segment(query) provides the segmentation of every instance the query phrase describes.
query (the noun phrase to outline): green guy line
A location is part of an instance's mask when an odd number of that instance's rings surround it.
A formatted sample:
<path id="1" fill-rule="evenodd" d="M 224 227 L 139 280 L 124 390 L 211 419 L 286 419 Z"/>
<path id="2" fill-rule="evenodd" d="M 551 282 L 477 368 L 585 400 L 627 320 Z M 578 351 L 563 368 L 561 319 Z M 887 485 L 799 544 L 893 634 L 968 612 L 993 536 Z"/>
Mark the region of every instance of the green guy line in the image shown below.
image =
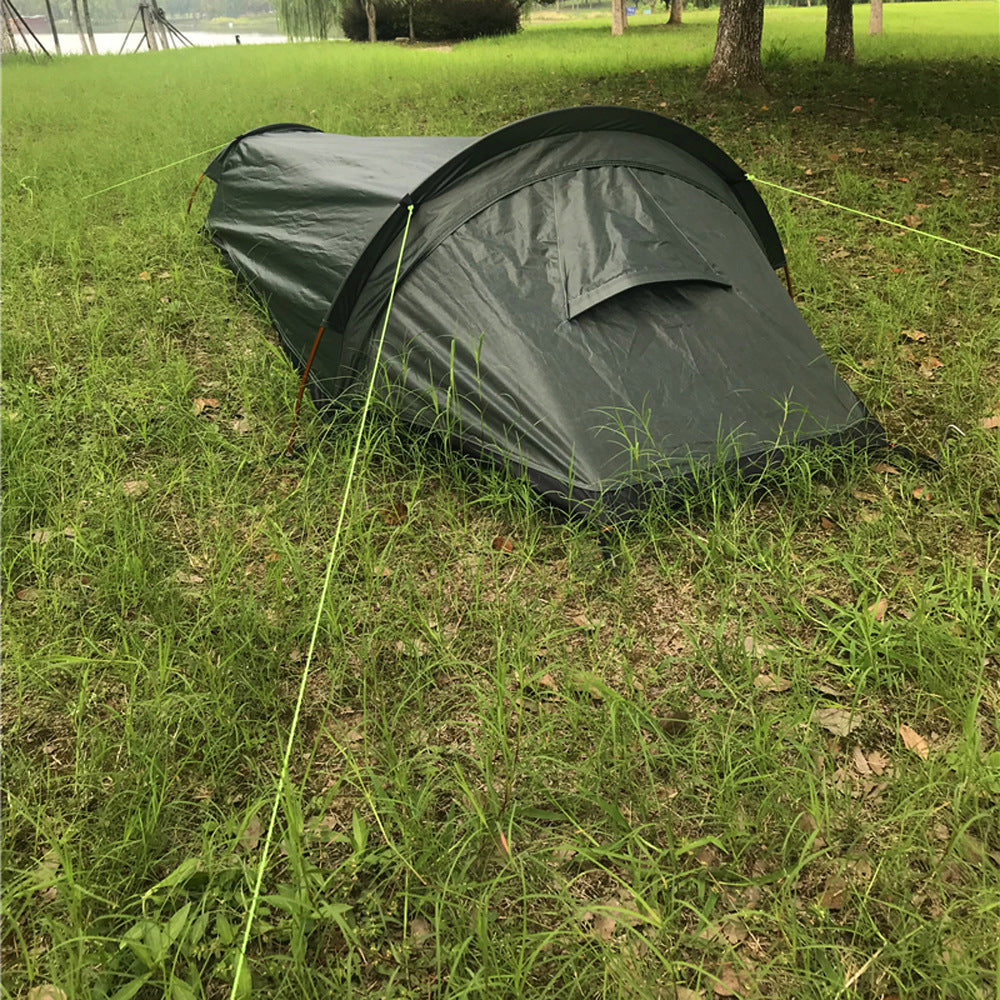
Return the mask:
<path id="1" fill-rule="evenodd" d="M 904 230 L 915 233 L 926 238 L 933 239 L 969 252 L 976 253 L 995 260 L 1000 260 L 1000 255 L 994 254 L 976 247 L 971 246 L 888 219 L 830 201 L 817 196 L 783 186 L 779 184 L 761 179 L 751 174 L 747 174 L 747 179 L 756 184 L 762 184 L 807 199 L 815 201 L 828 207 L 837 209 Z"/>
<path id="2" fill-rule="evenodd" d="M 334 536 L 327 563 L 322 590 L 312 630 L 307 654 L 301 677 L 294 711 L 254 887 L 246 917 L 244 932 L 235 970 L 229 1000 L 236 1000 L 245 964 L 245 958 L 253 921 L 258 906 L 263 878 L 271 848 L 276 819 L 282 795 L 289 781 L 289 762 L 299 722 L 320 624 L 339 550 L 339 544 L 360 449 L 374 392 L 374 388 L 406 242 L 414 207 L 410 203 L 403 233 L 399 254 L 380 335 L 360 419 L 357 436 L 349 467 Z"/>
<path id="3" fill-rule="evenodd" d="M 199 157 L 216 152 L 229 144 L 223 143 L 208 149 L 203 150 L 141 174 L 127 179 L 100 190 L 84 196 L 84 200 L 90 199 L 145 178 L 157 173 Z"/>

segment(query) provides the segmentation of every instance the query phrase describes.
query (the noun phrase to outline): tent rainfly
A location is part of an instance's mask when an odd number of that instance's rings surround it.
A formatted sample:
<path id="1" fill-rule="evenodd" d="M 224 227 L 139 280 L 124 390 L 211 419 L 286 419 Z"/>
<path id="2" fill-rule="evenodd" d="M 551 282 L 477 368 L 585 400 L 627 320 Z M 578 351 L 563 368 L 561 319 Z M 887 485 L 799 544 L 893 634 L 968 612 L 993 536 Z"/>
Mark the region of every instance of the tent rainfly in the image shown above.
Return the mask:
<path id="1" fill-rule="evenodd" d="M 519 121 L 481 138 L 361 137 L 328 134 L 303 125 L 275 124 L 240 135 L 205 170 L 217 186 L 206 222 L 206 231 L 232 269 L 266 305 L 284 347 L 319 401 L 347 399 L 368 386 L 410 205 L 414 207 L 376 381 L 377 391 L 415 428 L 443 430 L 466 451 L 522 474 L 556 506 L 627 517 L 643 504 L 649 489 L 668 490 L 698 469 L 728 464 L 750 475 L 794 445 L 821 443 L 867 449 L 886 446 L 884 430 L 836 373 L 775 273 L 786 261 L 768 209 L 743 171 L 712 142 L 687 127 L 657 115 L 612 106 L 556 110 Z"/>

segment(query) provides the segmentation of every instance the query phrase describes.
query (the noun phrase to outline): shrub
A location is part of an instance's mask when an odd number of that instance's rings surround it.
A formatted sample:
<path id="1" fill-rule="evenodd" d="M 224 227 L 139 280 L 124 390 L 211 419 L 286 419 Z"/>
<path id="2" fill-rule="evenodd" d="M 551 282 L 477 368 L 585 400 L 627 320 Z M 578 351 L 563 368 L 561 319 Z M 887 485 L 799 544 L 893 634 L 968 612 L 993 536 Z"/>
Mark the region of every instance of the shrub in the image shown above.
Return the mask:
<path id="1" fill-rule="evenodd" d="M 520 5 L 514 0 L 413 0 L 413 32 L 417 40 L 438 42 L 515 33 L 520 28 Z M 377 37 L 380 41 L 409 36 L 409 6 L 400 0 L 375 0 Z M 341 25 L 347 38 L 356 41 L 368 40 L 367 22 L 361 0 L 351 0 L 342 6 Z"/>

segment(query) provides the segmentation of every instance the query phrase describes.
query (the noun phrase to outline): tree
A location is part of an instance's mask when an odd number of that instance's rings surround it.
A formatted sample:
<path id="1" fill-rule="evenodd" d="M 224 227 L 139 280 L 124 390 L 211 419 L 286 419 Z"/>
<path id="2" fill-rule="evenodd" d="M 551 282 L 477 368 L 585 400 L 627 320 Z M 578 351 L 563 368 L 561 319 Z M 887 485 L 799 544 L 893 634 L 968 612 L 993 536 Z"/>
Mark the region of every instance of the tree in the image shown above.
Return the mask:
<path id="1" fill-rule="evenodd" d="M 78 2 L 78 0 L 71 0 L 71 6 L 72 18 L 80 39 L 82 52 L 86 54 L 90 52 L 88 41 L 84 33 Z"/>
<path id="2" fill-rule="evenodd" d="M 626 6 L 627 0 L 612 0 L 612 36 L 618 36 L 623 35 L 627 27 L 627 17 Z"/>
<path id="3" fill-rule="evenodd" d="M 291 40 L 319 39 L 323 40 L 327 39 L 337 6 L 336 0 L 277 0 L 276 11 L 281 28 Z"/>
<path id="4" fill-rule="evenodd" d="M 670 9 L 670 13 L 667 24 L 671 25 L 682 25 L 683 0 L 671 0 Z"/>
<path id="5" fill-rule="evenodd" d="M 720 90 L 738 88 L 764 88 L 764 78 L 761 56 L 761 43 L 763 27 L 764 0 L 721 0 L 716 44 L 705 84 L 706 88 Z"/>
<path id="6" fill-rule="evenodd" d="M 881 35 L 883 30 L 883 0 L 871 0 L 869 25 L 868 32 L 869 35 Z"/>
<path id="7" fill-rule="evenodd" d="M 91 54 L 98 55 L 98 50 L 91 18 L 88 0 L 81 0 L 83 14 L 84 24 L 89 42 L 89 50 Z M 87 51 L 85 46 L 85 52 Z"/>
<path id="8" fill-rule="evenodd" d="M 57 54 L 62 54 L 61 47 L 56 27 L 55 17 L 53 11 L 50 0 L 45 0 L 46 11 L 54 44 Z"/>
<path id="9" fill-rule="evenodd" d="M 852 0 L 828 0 L 827 9 L 825 61 L 848 63 L 854 63 L 853 11 Z"/>
<path id="10" fill-rule="evenodd" d="M 363 4 L 368 26 L 368 41 L 373 43 L 377 41 L 376 20 L 376 10 L 374 0 L 364 0 Z"/>

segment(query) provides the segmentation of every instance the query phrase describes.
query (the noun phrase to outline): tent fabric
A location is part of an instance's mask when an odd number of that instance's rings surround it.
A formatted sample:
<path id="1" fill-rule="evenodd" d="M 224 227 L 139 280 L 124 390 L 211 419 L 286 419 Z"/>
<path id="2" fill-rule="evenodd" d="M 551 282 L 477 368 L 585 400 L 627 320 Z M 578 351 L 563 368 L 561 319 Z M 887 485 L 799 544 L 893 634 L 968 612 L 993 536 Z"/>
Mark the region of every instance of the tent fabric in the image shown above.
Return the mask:
<path id="1" fill-rule="evenodd" d="M 217 186 L 205 227 L 231 267 L 266 304 L 283 345 L 301 371 L 323 325 L 309 377 L 313 395 L 322 400 L 348 399 L 369 380 L 410 205 L 414 209 L 380 363 L 378 390 L 416 428 L 443 430 L 469 452 L 524 473 L 542 494 L 561 507 L 632 513 L 647 492 L 689 478 L 695 469 L 735 463 L 749 472 L 793 444 L 883 446 L 884 431 L 838 375 L 775 274 L 786 258 L 764 203 L 741 169 L 709 140 L 668 118 L 620 108 L 576 108 L 528 118 L 482 138 L 339 136 L 289 124 L 258 129 L 233 141 L 206 169 Z"/>

